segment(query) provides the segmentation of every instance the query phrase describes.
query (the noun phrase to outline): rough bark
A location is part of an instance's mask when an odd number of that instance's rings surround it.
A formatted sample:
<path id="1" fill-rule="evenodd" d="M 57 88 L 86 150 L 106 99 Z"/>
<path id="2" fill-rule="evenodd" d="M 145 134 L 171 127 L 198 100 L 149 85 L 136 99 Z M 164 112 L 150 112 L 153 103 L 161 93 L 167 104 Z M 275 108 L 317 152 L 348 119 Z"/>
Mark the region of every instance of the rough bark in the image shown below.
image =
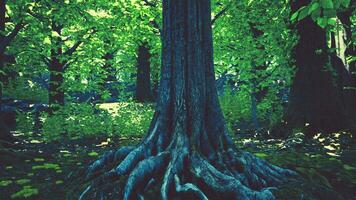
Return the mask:
<path id="1" fill-rule="evenodd" d="M 338 66 L 333 65 L 332 57 L 328 52 L 327 40 L 325 30 L 319 27 L 309 16 L 295 25 L 295 29 L 299 36 L 299 40 L 294 50 L 294 57 L 297 70 L 292 86 L 286 117 L 287 122 L 291 128 L 306 128 L 306 132 L 310 136 L 318 132 L 324 132 L 326 133 L 350 128 L 350 121 L 349 116 L 343 101 L 343 85 L 338 82 L 343 76 Z M 296 11 L 301 7 L 310 3 L 310 0 L 300 0 L 291 2 L 292 13 Z"/>
<path id="2" fill-rule="evenodd" d="M 49 98 L 49 103 L 50 107 L 53 107 L 53 105 L 64 105 L 64 92 L 62 88 L 61 87 L 63 83 L 63 78 L 64 66 L 63 62 L 59 58 L 62 54 L 62 42 L 60 37 L 56 38 L 52 38 L 52 42 L 54 46 L 51 50 L 51 60 L 49 64 L 49 69 L 50 75 L 48 96 Z M 59 36 L 61 35 L 62 27 L 54 22 L 52 22 L 52 31 L 56 32 Z"/>
<path id="3" fill-rule="evenodd" d="M 275 199 L 269 187 L 278 185 L 283 182 L 290 176 L 295 175 L 292 171 L 273 166 L 249 153 L 238 150 L 235 146 L 227 131 L 222 112 L 219 105 L 214 76 L 210 0 L 193 1 L 183 0 L 163 0 L 163 46 L 160 88 L 156 111 L 147 134 L 136 147 L 124 147 L 116 151 L 109 152 L 91 165 L 88 170 L 87 179 L 94 179 L 93 183 L 80 195 L 80 199 L 92 198 L 99 193 L 101 197 L 108 194 L 100 192 L 100 186 L 123 175 L 128 175 L 122 199 L 132 199 L 143 198 L 144 192 L 150 185 L 159 182 L 161 196 L 163 200 L 189 195 L 194 199 L 230 199 L 259 200 Z M 94 178 L 101 174 L 98 178 Z"/>
<path id="4" fill-rule="evenodd" d="M 152 99 L 151 83 L 150 72 L 150 58 L 151 56 L 147 44 L 144 44 L 139 46 L 138 51 L 138 56 L 137 60 L 138 66 L 137 64 L 136 94 L 136 100 L 139 102 L 144 102 L 151 101 Z"/>
<path id="5" fill-rule="evenodd" d="M 10 130 L 5 122 L 4 114 L 2 109 L 3 99 L 3 87 L 5 80 L 5 75 L 1 72 L 4 70 L 5 64 L 5 47 L 4 49 L 0 51 L 0 140 L 6 141 L 7 142 L 11 142 L 13 141 L 13 137 L 10 131 Z M 1 43 L 4 39 L 5 41 L 6 36 L 2 34 L 5 30 L 6 2 L 7 1 L 3 0 L 0 3 L 0 33 L 0 41 Z"/>

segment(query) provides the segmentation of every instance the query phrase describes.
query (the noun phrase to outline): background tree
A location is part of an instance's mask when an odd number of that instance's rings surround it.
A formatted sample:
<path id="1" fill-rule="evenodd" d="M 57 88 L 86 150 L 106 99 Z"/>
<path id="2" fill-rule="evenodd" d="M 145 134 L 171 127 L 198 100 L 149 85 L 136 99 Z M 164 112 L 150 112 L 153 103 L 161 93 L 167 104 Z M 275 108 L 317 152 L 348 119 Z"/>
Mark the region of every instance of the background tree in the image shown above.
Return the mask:
<path id="1" fill-rule="evenodd" d="M 298 16 L 298 21 L 295 26 L 299 36 L 299 41 L 295 48 L 294 57 L 297 68 L 292 87 L 288 110 L 286 116 L 288 124 L 292 127 L 306 127 L 309 136 L 319 132 L 334 132 L 339 130 L 352 128 L 353 120 L 347 108 L 344 96 L 345 79 L 348 79 L 348 74 L 344 75 L 346 70 L 342 63 L 337 64 L 331 60 L 332 55 L 329 52 L 327 32 L 326 26 L 333 25 L 332 17 L 336 17 L 336 12 L 332 1 L 325 1 L 317 2 L 307 0 L 303 1 L 292 1 L 291 6 L 293 13 L 298 13 L 292 15 L 292 20 Z M 325 16 L 319 16 L 323 9 Z M 308 17 L 308 11 L 311 13 Z"/>

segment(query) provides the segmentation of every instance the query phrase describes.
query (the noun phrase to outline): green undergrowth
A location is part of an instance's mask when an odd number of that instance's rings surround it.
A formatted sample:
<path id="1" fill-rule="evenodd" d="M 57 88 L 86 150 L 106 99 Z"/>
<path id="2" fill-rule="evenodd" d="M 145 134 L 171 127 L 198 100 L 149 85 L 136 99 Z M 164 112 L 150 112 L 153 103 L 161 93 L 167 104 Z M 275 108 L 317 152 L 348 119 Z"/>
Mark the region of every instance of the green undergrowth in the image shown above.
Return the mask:
<path id="1" fill-rule="evenodd" d="M 81 103 L 82 104 L 71 103 L 61 107 L 51 115 L 43 111 L 40 118 L 41 122 L 40 135 L 39 139 L 46 141 L 58 141 L 66 138 L 73 140 L 84 138 L 90 138 L 95 137 L 99 138 L 104 137 L 119 136 L 138 136 L 143 135 L 148 128 L 150 122 L 153 115 L 153 110 L 152 105 L 148 105 L 134 102 L 123 102 L 119 103 L 110 103 L 94 105 Z M 17 118 L 17 131 L 31 136 L 34 129 L 34 125 L 33 114 L 29 113 L 20 113 Z"/>
<path id="2" fill-rule="evenodd" d="M 305 141 L 299 140 L 298 136 L 292 136 L 286 140 L 247 138 L 236 138 L 236 144 L 245 150 L 253 153 L 258 157 L 264 159 L 273 164 L 296 171 L 300 177 L 291 180 L 287 183 L 282 185 L 276 192 L 277 199 L 300 200 L 298 199 L 317 200 L 344 200 L 348 199 L 352 200 L 356 195 L 356 162 L 344 159 L 343 154 L 349 151 L 340 149 L 340 140 L 342 133 L 337 133 L 324 137 L 317 135 L 311 140 Z"/>

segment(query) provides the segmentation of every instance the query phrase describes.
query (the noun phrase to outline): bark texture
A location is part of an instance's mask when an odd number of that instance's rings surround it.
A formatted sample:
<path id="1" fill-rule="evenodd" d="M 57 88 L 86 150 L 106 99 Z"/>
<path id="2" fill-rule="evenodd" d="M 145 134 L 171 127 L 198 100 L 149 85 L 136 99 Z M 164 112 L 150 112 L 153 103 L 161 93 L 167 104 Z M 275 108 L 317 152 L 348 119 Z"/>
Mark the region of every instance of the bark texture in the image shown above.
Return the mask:
<path id="1" fill-rule="evenodd" d="M 170 199 L 187 195 L 194 199 L 258 199 L 262 200 L 275 199 L 269 187 L 277 185 L 285 181 L 289 176 L 296 175 L 292 171 L 273 166 L 249 153 L 238 150 L 228 134 L 222 112 L 219 105 L 214 76 L 210 0 L 163 0 L 163 47 L 160 89 L 156 110 L 148 132 L 140 144 L 134 147 L 124 147 L 116 151 L 109 152 L 91 165 L 88 170 L 87 178 L 92 179 L 100 175 L 80 196 L 80 199 L 97 198 L 107 195 L 96 188 L 109 181 L 117 179 L 122 175 L 129 175 L 123 193 L 123 200 L 142 198 L 145 191 L 153 184 L 160 183 L 160 195 L 163 200 Z M 105 169 L 110 169 L 107 173 Z"/>
<path id="2" fill-rule="evenodd" d="M 64 91 L 61 87 L 63 83 L 64 79 L 63 78 L 64 66 L 63 62 L 60 61 L 59 58 L 62 54 L 62 42 L 60 37 L 56 38 L 52 38 L 52 41 L 54 46 L 51 50 L 51 60 L 49 64 L 49 68 L 50 74 L 48 97 L 49 97 L 49 105 L 52 106 L 56 104 L 63 105 L 64 105 Z M 52 22 L 52 30 L 60 35 L 61 35 L 62 27 L 54 22 Z"/>

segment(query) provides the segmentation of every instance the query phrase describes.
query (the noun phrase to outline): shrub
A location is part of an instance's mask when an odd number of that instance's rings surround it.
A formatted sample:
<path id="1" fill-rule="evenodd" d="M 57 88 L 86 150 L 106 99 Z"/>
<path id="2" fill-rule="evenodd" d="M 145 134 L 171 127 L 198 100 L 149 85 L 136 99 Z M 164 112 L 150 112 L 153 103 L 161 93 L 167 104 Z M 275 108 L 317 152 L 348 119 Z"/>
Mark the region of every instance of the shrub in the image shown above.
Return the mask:
<path id="1" fill-rule="evenodd" d="M 90 104 L 80 103 L 71 103 L 62 107 L 51 115 L 47 113 L 42 113 L 42 135 L 47 141 L 58 140 L 63 137 L 71 139 L 78 139 L 88 137 L 96 137 L 120 135 L 142 135 L 148 128 L 153 112 L 151 106 L 129 102 L 125 102 L 123 103 L 113 103 L 94 106 Z"/>

